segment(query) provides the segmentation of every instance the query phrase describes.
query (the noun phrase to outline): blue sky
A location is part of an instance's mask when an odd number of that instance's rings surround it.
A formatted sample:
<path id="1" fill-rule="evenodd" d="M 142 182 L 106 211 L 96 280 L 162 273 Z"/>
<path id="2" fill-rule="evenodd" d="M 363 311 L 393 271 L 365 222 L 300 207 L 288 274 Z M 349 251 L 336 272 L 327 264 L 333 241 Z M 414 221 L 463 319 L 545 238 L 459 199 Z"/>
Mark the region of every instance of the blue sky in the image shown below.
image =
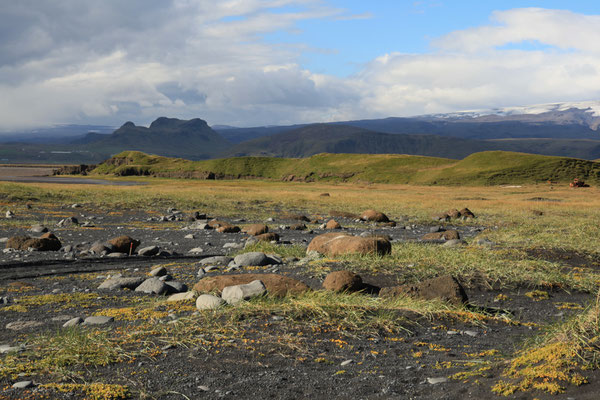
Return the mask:
<path id="1" fill-rule="evenodd" d="M 600 5 L 592 1 L 507 1 L 383 0 L 370 1 L 310 0 L 107 0 L 100 2 L 89 0 L 23 0 L 2 4 L 0 16 L 0 131 L 65 123 L 120 125 L 127 120 L 146 125 L 157 117 L 202 118 L 213 124 L 248 126 L 402 116 L 549 103 L 600 100 Z"/>

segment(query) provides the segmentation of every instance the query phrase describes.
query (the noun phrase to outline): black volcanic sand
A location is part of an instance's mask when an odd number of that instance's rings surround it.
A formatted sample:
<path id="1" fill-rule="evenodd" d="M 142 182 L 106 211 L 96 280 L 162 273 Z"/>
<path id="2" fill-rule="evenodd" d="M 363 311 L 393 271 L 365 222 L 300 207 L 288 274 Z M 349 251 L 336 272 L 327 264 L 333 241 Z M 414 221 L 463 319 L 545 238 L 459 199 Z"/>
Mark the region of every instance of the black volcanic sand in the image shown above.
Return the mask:
<path id="1" fill-rule="evenodd" d="M 469 399 L 498 398 L 489 389 L 500 377 L 501 363 L 471 385 L 451 379 L 444 383 L 430 384 L 428 378 L 446 377 L 468 369 L 464 365 L 485 360 L 499 360 L 514 353 L 525 340 L 543 331 L 540 327 L 564 320 L 578 310 L 556 308 L 558 301 L 586 305 L 592 296 L 582 293 L 551 292 L 549 300 L 535 301 L 525 295 L 526 289 L 494 290 L 483 287 L 466 287 L 472 307 L 512 313 L 518 323 L 512 325 L 495 318 L 478 322 L 435 318 L 407 313 L 405 331 L 363 334 L 359 331 L 316 330 L 277 315 L 267 315 L 240 321 L 240 337 L 224 340 L 209 336 L 200 346 L 167 345 L 154 337 L 155 352 L 130 361 L 97 367 L 79 368 L 77 381 L 125 384 L 131 389 L 133 398 L 178 399 L 262 398 L 287 399 L 310 398 L 375 399 Z M 79 258 L 60 252 L 13 252 L 0 255 L 0 295 L 14 299 L 24 296 L 67 293 L 96 294 L 92 301 L 74 306 L 49 304 L 33 307 L 26 313 L 0 310 L 0 344 L 27 344 L 32 336 L 44 332 L 57 333 L 67 317 L 92 315 L 95 311 L 115 307 L 130 307 L 142 300 L 158 297 L 126 291 L 107 292 L 96 289 L 108 274 L 145 275 L 154 265 L 166 265 L 175 278 L 191 286 L 196 283 L 197 261 L 209 255 L 226 255 L 225 243 L 243 243 L 247 236 L 243 234 L 221 234 L 214 231 L 181 230 L 191 222 L 169 222 L 147 221 L 167 211 L 109 210 L 64 207 L 53 209 L 38 209 L 34 206 L 26 217 L 17 215 L 16 221 L 45 223 L 60 239 L 65 246 L 104 240 L 121 235 L 128 235 L 141 241 L 141 247 L 153 245 L 179 253 L 171 257 Z M 15 381 L 32 379 L 35 383 L 48 383 L 43 375 L 16 379 L 0 378 L 0 399 L 46 398 L 69 399 L 85 398 L 81 393 L 62 393 L 39 388 L 20 390 L 10 388 Z M 366 230 L 391 236 L 394 241 L 416 240 L 429 231 L 430 226 L 418 226 L 410 230 L 399 227 L 375 228 L 369 224 L 336 218 L 344 226 L 355 226 L 349 232 L 358 233 Z M 570 387 L 558 397 L 542 393 L 513 395 L 514 399 L 553 398 L 597 399 L 600 389 L 598 372 L 589 372 L 590 384 L 577 388 Z M 272 230 L 280 234 L 282 241 L 305 246 L 320 230 L 312 233 L 277 229 L 279 225 L 298 222 L 279 219 L 274 212 L 274 221 L 266 222 Z M 283 265 L 277 266 L 278 272 L 296 277 L 318 290 L 321 277 L 289 260 Z M 531 258 L 561 259 L 568 268 L 570 259 L 579 265 L 587 259 L 579 254 L 549 252 L 531 254 Z M 94 223 L 95 227 L 55 227 L 56 221 L 69 216 Z M 364 281 L 379 286 L 393 286 L 399 278 L 393 275 L 363 276 Z M 19 331 L 4 329 L 7 324 L 16 320 L 41 321 L 42 327 Z M 139 321 L 116 321 L 103 330 L 134 330 Z M 167 304 L 164 311 L 170 311 L 174 318 L 197 318 L 193 309 L 171 310 Z M 0 238 L 26 233 L 26 229 L 1 227 Z M 463 238 L 476 236 L 480 228 L 458 227 Z M 188 251 L 196 246 L 206 250 L 202 255 L 189 255 Z M 279 341 L 281 337 L 292 338 L 297 347 Z M 247 272 L 270 272 L 273 267 L 264 267 Z M 494 300 L 500 293 L 508 297 L 500 304 Z M 351 268 L 334 262 L 331 269 Z M 172 317 L 159 319 L 158 324 L 168 324 Z M 184 239 L 191 232 L 196 239 Z M 208 276 L 224 273 L 212 270 Z M 248 220 L 240 224 L 266 221 Z M 352 360 L 351 364 L 341 365 L 344 360 Z"/>

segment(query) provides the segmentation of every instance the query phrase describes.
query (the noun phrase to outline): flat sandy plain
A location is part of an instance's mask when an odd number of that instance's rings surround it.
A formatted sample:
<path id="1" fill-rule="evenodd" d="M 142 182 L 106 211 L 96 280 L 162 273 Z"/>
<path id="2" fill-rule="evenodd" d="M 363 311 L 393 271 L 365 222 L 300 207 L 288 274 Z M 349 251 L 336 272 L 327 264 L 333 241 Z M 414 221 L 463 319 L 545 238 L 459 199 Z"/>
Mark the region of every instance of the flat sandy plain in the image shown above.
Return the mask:
<path id="1" fill-rule="evenodd" d="M 34 223 L 48 227 L 69 251 L 48 252 L 8 251 L 0 256 L 0 296 L 9 300 L 0 306 L 0 345 L 16 346 L 19 351 L 0 355 L 0 399 L 82 398 L 99 399 L 137 398 L 158 399 L 241 398 L 398 398 L 407 399 L 556 398 L 595 399 L 600 388 L 597 364 L 598 311 L 596 301 L 600 276 L 598 189 L 539 185 L 503 187 L 423 187 L 399 185 L 338 185 L 252 181 L 196 181 L 145 178 L 142 186 L 70 185 L 43 183 L 0 183 L 0 203 L 3 213 L 10 209 L 15 217 L 1 221 L 0 238 L 26 234 Z M 267 296 L 212 311 L 197 311 L 193 301 L 170 303 L 164 297 L 125 290 L 107 291 L 97 288 L 109 275 L 144 276 L 156 266 L 164 266 L 174 278 L 191 288 L 198 280 L 199 261 L 208 256 L 246 253 L 258 250 L 281 256 L 283 264 L 244 267 L 228 273 L 226 265 L 216 265 L 203 278 L 234 273 L 276 273 L 299 279 L 314 290 L 305 294 L 280 298 Z M 341 212 L 358 214 L 369 207 L 383 212 L 398 224 L 394 227 L 358 221 L 351 216 L 334 217 L 346 232 L 388 235 L 393 241 L 390 256 L 345 256 L 304 259 L 308 242 L 325 231 L 319 226 Z M 470 302 L 459 305 L 404 296 L 390 299 L 377 296 L 377 288 L 414 283 L 449 273 L 463 285 Z M 223 248 L 227 244 L 243 247 L 248 235 L 189 229 L 195 211 L 243 227 L 253 223 L 264 223 L 281 237 L 278 243 L 255 244 L 245 249 Z M 125 234 L 141 241 L 140 247 L 155 245 L 167 252 L 161 256 L 113 258 L 86 253 L 91 244 Z M 326 274 L 345 269 L 359 274 L 372 290 L 355 293 L 332 293 L 320 289 Z M 443 241 L 422 241 L 421 237 L 437 226 L 458 230 L 465 243 L 445 247 Z M 107 325 L 62 328 L 68 317 L 109 316 L 115 320 Z M 478 217 L 470 220 L 434 221 L 431 215 L 466 206 Z M 300 214 L 308 217 L 307 230 L 291 231 Z M 35 323 L 19 330 L 9 329 L 7 325 L 21 320 Z M 76 217 L 79 225 L 56 226 L 61 219 Z M 35 386 L 24 389 L 11 388 L 18 381 L 32 381 Z M 181 221 L 164 218 L 177 213 L 173 209 L 181 210 Z M 193 254 L 188 251 L 200 247 L 203 253 Z"/>

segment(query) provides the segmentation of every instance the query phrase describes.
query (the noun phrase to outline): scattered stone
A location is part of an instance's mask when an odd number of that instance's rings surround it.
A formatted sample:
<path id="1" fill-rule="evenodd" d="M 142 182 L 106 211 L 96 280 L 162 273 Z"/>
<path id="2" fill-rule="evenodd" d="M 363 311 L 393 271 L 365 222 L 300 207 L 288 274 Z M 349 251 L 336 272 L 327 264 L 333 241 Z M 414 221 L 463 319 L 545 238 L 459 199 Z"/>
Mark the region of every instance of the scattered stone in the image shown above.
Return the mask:
<path id="1" fill-rule="evenodd" d="M 359 291 L 363 289 L 363 285 L 362 278 L 358 275 L 352 272 L 343 270 L 345 271 L 335 271 L 328 274 L 325 279 L 323 283 L 323 288 L 327 290 L 338 292 L 352 292 Z"/>
<path id="2" fill-rule="evenodd" d="M 91 246 L 89 250 L 96 254 L 107 254 L 113 251 L 113 249 L 112 245 L 108 246 L 104 243 L 100 242 L 94 242 Z"/>
<path id="3" fill-rule="evenodd" d="M 7 219 L 11 219 L 14 218 L 15 215 L 11 210 L 7 210 L 5 214 L 5 216 Z"/>
<path id="4" fill-rule="evenodd" d="M 62 326 L 65 327 L 71 327 L 79 325 L 83 323 L 84 321 L 84 319 L 80 317 L 75 317 L 65 322 Z"/>
<path id="5" fill-rule="evenodd" d="M 196 307 L 198 310 L 202 310 L 215 309 L 219 307 L 226 302 L 220 297 L 214 295 L 208 294 L 201 294 L 196 300 Z"/>
<path id="6" fill-rule="evenodd" d="M 164 266 L 160 266 L 151 270 L 148 274 L 150 276 L 154 277 L 158 277 L 162 276 L 167 275 L 168 271 L 167 270 Z"/>
<path id="7" fill-rule="evenodd" d="M 455 240 L 460 239 L 460 235 L 458 231 L 454 230 L 448 230 L 441 232 L 429 233 L 423 236 L 421 240 Z"/>
<path id="8" fill-rule="evenodd" d="M 129 254 L 134 252 L 141 242 L 125 235 L 123 236 L 116 237 L 108 241 L 113 247 L 114 251 Z"/>
<path id="9" fill-rule="evenodd" d="M 193 300 L 197 294 L 193 291 L 186 291 L 188 292 L 177 293 L 172 295 L 167 298 L 167 302 L 177 302 L 182 301 Z"/>
<path id="10" fill-rule="evenodd" d="M 48 228 L 40 224 L 35 224 L 34 226 L 33 224 L 29 230 L 29 232 L 36 233 L 43 233 L 48 232 Z"/>
<path id="11" fill-rule="evenodd" d="M 326 223 L 325 228 L 326 229 L 330 230 L 341 229 L 342 227 L 338 222 L 332 219 Z"/>
<path id="12" fill-rule="evenodd" d="M 464 289 L 460 283 L 453 277 L 449 275 L 443 276 L 426 280 L 417 284 L 382 288 L 378 294 L 382 297 L 393 297 L 401 295 L 408 295 L 414 297 L 422 298 L 427 300 L 438 299 L 456 304 L 468 303 L 468 298 Z"/>
<path id="13" fill-rule="evenodd" d="M 166 285 L 166 283 L 155 277 L 153 277 L 145 280 L 138 286 L 135 289 L 136 292 L 140 292 L 150 294 L 158 294 L 156 295 L 168 294 L 170 287 Z"/>
<path id="14" fill-rule="evenodd" d="M 210 230 L 214 228 L 210 225 L 210 224 L 199 221 L 194 222 L 194 223 L 187 227 L 188 229 L 199 230 Z"/>
<path id="15" fill-rule="evenodd" d="M 267 233 L 269 230 L 268 226 L 263 224 L 253 224 L 243 229 L 242 232 L 249 234 L 247 235 L 255 236 Z"/>
<path id="16" fill-rule="evenodd" d="M 327 233 L 315 237 L 310 243 L 306 252 L 313 251 L 331 256 L 353 253 L 358 254 L 372 254 L 385 255 L 391 253 L 391 244 L 388 239 L 380 236 L 373 236 L 365 238 L 344 233 Z"/>
<path id="17" fill-rule="evenodd" d="M 83 325 L 103 325 L 114 322 L 114 317 L 104 316 L 89 316 L 83 320 Z"/>
<path id="18" fill-rule="evenodd" d="M 302 282 L 296 279 L 282 275 L 276 274 L 235 274 L 231 275 L 223 275 L 207 277 L 204 278 L 194 285 L 193 290 L 202 293 L 210 293 L 212 292 L 221 293 L 224 287 L 245 284 L 259 279 L 266 287 L 270 295 L 278 297 L 283 297 L 289 294 L 296 295 L 310 290 L 308 286 Z"/>
<path id="19" fill-rule="evenodd" d="M 75 217 L 70 217 L 62 219 L 57 223 L 57 226 L 62 227 L 66 227 L 76 225 L 76 226 L 79 225 L 79 222 L 77 218 Z"/>
<path id="20" fill-rule="evenodd" d="M 229 264 L 233 259 L 232 257 L 224 256 L 214 256 L 212 257 L 208 257 L 203 259 L 198 262 L 198 264 L 203 265 L 215 265 L 220 266 L 218 265 L 224 266 Z"/>
<path id="21" fill-rule="evenodd" d="M 14 383 L 12 386 L 12 388 L 19 389 L 23 389 L 33 387 L 34 385 L 32 381 L 21 381 Z"/>
<path id="22" fill-rule="evenodd" d="M 45 324 L 39 321 L 13 321 L 15 322 L 11 322 L 6 325 L 6 329 L 14 330 L 17 331 L 36 328 L 41 326 Z"/>
<path id="23" fill-rule="evenodd" d="M 389 222 L 389 218 L 384 214 L 380 212 L 370 209 L 363 211 L 360 216 L 360 219 L 364 221 L 375 222 Z"/>
<path id="24" fill-rule="evenodd" d="M 427 381 L 429 384 L 439 384 L 448 382 L 448 378 L 444 377 L 440 377 L 434 378 L 429 377 L 428 376 Z"/>
<path id="25" fill-rule="evenodd" d="M 266 293 L 267 289 L 263 282 L 259 280 L 255 280 L 246 284 L 242 284 L 233 286 L 228 286 L 223 288 L 222 293 L 222 299 L 226 301 L 229 304 L 235 304 L 241 301 L 251 299 L 251 298 L 260 296 Z"/>
<path id="26" fill-rule="evenodd" d="M 268 264 L 269 260 L 265 253 L 259 252 L 247 252 L 249 253 L 244 253 L 236 256 L 233 261 L 235 265 L 240 266 L 263 266 Z"/>
<path id="27" fill-rule="evenodd" d="M 138 250 L 138 255 L 143 256 L 154 256 L 158 254 L 160 250 L 158 246 L 147 246 L 149 247 L 145 247 Z"/>

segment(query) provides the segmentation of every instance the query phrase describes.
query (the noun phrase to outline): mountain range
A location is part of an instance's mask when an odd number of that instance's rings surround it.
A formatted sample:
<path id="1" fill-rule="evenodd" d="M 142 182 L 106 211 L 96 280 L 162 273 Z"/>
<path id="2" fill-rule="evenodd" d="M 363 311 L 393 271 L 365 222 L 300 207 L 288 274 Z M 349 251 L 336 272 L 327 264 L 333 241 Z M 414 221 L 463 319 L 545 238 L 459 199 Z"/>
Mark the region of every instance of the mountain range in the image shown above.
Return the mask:
<path id="1" fill-rule="evenodd" d="M 128 121 L 116 130 L 109 127 L 68 125 L 32 132 L 0 137 L 0 162 L 91 163 L 101 161 L 124 150 L 136 150 L 159 155 L 197 160 L 233 156 L 305 157 L 324 152 L 332 153 L 411 154 L 461 159 L 475 152 L 491 150 L 503 150 L 591 159 L 600 159 L 600 102 L 579 102 L 575 103 L 560 103 L 489 110 L 481 110 L 400 118 L 391 118 L 297 125 L 239 128 L 223 125 L 211 127 L 199 118 L 189 120 L 161 117 L 145 128 Z M 77 136 L 73 134 L 77 129 L 84 130 Z M 59 134 L 59 129 L 69 134 Z"/>

